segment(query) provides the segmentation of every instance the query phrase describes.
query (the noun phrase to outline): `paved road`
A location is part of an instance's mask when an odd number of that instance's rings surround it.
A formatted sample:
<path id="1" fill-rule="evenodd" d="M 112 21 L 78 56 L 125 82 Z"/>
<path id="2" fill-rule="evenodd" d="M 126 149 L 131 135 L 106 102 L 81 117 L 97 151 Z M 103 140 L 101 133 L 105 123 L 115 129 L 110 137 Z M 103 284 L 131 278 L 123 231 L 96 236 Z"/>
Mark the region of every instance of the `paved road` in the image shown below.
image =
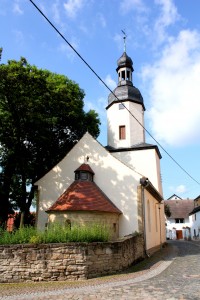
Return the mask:
<path id="1" fill-rule="evenodd" d="M 63 285 L 47 289 L 47 288 L 35 290 L 24 288 L 24 286 L 21 292 L 16 288 L 17 293 L 15 294 L 15 288 L 9 290 L 9 293 L 0 290 L 0 299 L 5 300 L 35 300 L 46 299 L 51 300 L 55 299 L 60 300 L 68 299 L 73 300 L 101 300 L 130 300 L 134 299 L 139 300 L 143 299 L 148 300 L 165 300 L 163 299 L 172 300 L 200 300 L 200 242 L 178 241 L 169 241 L 169 249 L 174 250 L 171 252 L 173 255 L 175 249 L 179 249 L 175 256 L 167 257 L 150 270 L 138 273 L 138 275 L 134 274 L 127 274 L 123 276 L 119 275 L 108 280 L 87 281 L 87 284 L 70 285 Z"/>

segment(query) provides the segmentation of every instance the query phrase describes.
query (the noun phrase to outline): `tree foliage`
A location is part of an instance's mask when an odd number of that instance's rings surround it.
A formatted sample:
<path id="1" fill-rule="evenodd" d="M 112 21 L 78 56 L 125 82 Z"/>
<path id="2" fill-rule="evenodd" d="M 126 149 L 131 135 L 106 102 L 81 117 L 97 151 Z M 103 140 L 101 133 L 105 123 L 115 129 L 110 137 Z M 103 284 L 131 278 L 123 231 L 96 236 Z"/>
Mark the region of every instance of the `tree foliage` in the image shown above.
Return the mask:
<path id="1" fill-rule="evenodd" d="M 84 112 L 83 105 L 84 91 L 74 82 L 63 75 L 59 75 L 46 70 L 39 69 L 35 66 L 29 64 L 24 57 L 19 61 L 11 60 L 6 64 L 0 64 L 0 171 L 0 220 L 5 220 L 10 207 L 14 203 L 23 212 L 28 211 L 34 196 L 34 188 L 33 183 L 55 165 L 73 146 L 83 135 L 88 130 L 94 137 L 98 137 L 100 121 L 95 111 Z"/>
<path id="2" fill-rule="evenodd" d="M 164 205 L 165 214 L 168 218 L 169 216 L 170 218 L 171 214 L 170 206 L 167 204 Z"/>
<path id="3" fill-rule="evenodd" d="M 3 49 L 1 46 L 0 51 L 0 61 L 1 61 Z"/>

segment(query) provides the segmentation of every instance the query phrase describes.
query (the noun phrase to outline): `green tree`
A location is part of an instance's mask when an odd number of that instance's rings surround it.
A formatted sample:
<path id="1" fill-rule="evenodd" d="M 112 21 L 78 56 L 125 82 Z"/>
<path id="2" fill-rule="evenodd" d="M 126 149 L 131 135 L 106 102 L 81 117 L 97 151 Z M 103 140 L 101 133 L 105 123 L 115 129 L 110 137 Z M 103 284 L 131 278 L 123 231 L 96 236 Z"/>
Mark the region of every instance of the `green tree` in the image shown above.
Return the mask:
<path id="1" fill-rule="evenodd" d="M 0 62 L 1 60 L 3 50 L 2 46 L 0 49 Z"/>
<path id="2" fill-rule="evenodd" d="M 171 214 L 170 206 L 167 204 L 164 205 L 165 214 L 168 218 L 169 216 L 170 218 Z"/>
<path id="3" fill-rule="evenodd" d="M 34 197 L 34 188 L 33 183 L 55 165 L 59 160 L 63 158 L 66 154 L 83 135 L 86 131 L 90 132 L 96 138 L 99 134 L 99 129 L 100 121 L 96 112 L 90 111 L 86 113 L 83 109 L 83 105 L 84 91 L 74 82 L 70 80 L 65 76 L 56 74 L 46 70 L 39 69 L 35 66 L 28 64 L 25 58 L 21 58 L 20 61 L 11 60 L 6 64 L 0 64 L 0 167 L 1 178 L 0 187 L 0 220 L 5 222 L 11 202 L 16 203 L 22 213 L 28 212 Z"/>

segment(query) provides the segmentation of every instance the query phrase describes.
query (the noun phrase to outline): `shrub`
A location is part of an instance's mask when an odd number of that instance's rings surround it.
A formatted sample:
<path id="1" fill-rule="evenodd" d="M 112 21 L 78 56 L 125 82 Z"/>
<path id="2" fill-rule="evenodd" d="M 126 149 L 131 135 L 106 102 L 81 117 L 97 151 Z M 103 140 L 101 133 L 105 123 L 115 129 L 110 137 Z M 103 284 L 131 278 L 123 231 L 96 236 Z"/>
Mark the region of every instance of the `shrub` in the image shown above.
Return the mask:
<path id="1" fill-rule="evenodd" d="M 1 230 L 0 233 L 0 244 L 20 244 L 29 243 L 32 236 L 35 235 L 36 235 L 36 229 L 33 227 L 24 227 L 22 228 L 21 228 L 11 232 L 9 232 L 5 230 Z"/>

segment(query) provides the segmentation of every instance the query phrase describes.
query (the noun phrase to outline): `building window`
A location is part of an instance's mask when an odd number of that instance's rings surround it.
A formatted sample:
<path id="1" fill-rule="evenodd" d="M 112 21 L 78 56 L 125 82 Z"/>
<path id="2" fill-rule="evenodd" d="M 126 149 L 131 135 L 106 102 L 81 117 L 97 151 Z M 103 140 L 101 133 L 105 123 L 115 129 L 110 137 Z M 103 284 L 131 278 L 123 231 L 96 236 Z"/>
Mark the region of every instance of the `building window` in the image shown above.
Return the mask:
<path id="1" fill-rule="evenodd" d="M 126 79 L 130 81 L 130 71 L 127 71 L 127 78 Z"/>
<path id="2" fill-rule="evenodd" d="M 123 126 L 119 126 L 119 138 L 120 140 L 125 139 L 126 139 L 126 129 L 124 124 Z"/>
<path id="3" fill-rule="evenodd" d="M 124 105 L 121 103 L 119 103 L 119 110 L 122 109 L 124 109 Z"/>
<path id="4" fill-rule="evenodd" d="M 122 71 L 122 80 L 125 80 L 125 71 Z"/>
<path id="5" fill-rule="evenodd" d="M 87 171 L 76 171 L 75 174 L 75 180 L 87 181 L 91 181 L 92 183 L 93 179 L 93 174 L 92 174 Z"/>
<path id="6" fill-rule="evenodd" d="M 80 172 L 80 179 L 83 180 L 87 180 L 88 178 L 88 173 L 86 172 Z"/>
<path id="7" fill-rule="evenodd" d="M 115 223 L 113 223 L 113 231 L 116 232 L 117 228 L 117 224 Z"/>
<path id="8" fill-rule="evenodd" d="M 175 221 L 175 223 L 184 223 L 184 219 L 182 218 L 176 218 Z"/>

